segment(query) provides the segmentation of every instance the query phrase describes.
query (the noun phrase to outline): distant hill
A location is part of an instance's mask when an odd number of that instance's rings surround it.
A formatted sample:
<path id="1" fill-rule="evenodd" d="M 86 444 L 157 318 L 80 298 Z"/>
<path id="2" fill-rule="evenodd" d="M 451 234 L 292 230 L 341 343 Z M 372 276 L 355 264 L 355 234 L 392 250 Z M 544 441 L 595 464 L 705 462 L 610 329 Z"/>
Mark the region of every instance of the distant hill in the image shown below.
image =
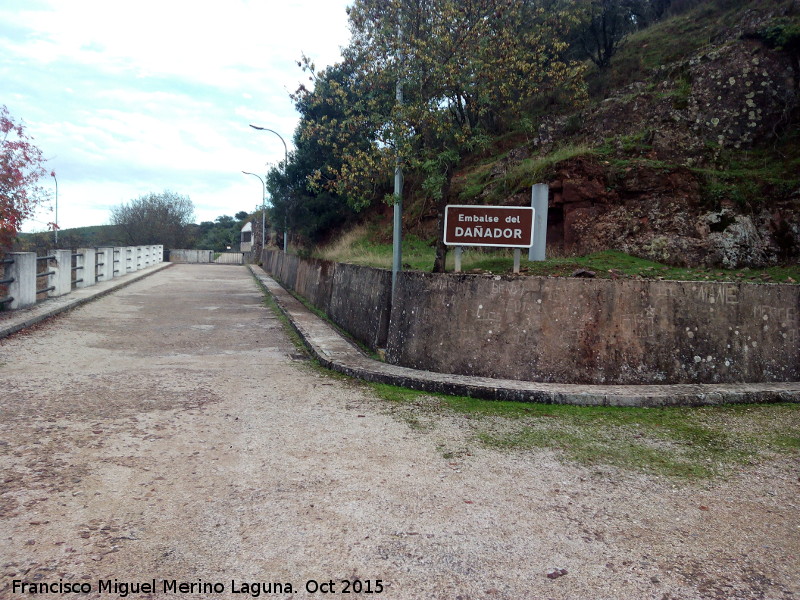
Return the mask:
<path id="1" fill-rule="evenodd" d="M 199 224 L 188 224 L 188 240 L 184 246 L 188 248 L 198 248 L 223 251 L 232 246 L 238 247 L 241 228 L 250 216 L 245 212 L 238 212 L 235 218 L 224 214 L 213 221 L 205 221 Z M 132 245 L 131 239 L 115 225 L 99 225 L 58 230 L 58 248 L 72 248 Z M 14 245 L 14 251 L 35 251 L 41 254 L 56 247 L 54 232 L 20 233 Z"/>
<path id="2" fill-rule="evenodd" d="M 98 247 L 105 246 L 120 246 L 127 245 L 117 228 L 112 225 L 100 225 L 65 229 L 61 229 L 58 233 L 58 248 Z M 20 233 L 14 245 L 15 251 L 34 251 L 55 248 L 53 231 L 48 232 L 26 233 Z"/>

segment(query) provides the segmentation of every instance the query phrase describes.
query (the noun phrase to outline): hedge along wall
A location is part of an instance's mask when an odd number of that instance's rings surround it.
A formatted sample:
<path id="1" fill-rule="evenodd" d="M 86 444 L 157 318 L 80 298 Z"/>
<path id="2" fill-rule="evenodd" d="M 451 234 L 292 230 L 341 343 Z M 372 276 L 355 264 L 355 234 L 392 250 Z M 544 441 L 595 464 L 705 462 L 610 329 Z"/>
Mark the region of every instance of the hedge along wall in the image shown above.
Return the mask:
<path id="1" fill-rule="evenodd" d="M 800 380 L 800 285 L 647 281 L 493 276 L 410 272 L 399 273 L 396 302 L 389 316 L 391 277 L 390 271 L 322 261 L 306 261 L 271 251 L 263 262 L 267 271 L 298 285 L 296 290 L 323 310 L 329 297 L 327 312 L 334 322 L 371 348 L 386 347 L 390 363 L 433 371 L 547 382 L 625 384 L 773 382 Z"/>

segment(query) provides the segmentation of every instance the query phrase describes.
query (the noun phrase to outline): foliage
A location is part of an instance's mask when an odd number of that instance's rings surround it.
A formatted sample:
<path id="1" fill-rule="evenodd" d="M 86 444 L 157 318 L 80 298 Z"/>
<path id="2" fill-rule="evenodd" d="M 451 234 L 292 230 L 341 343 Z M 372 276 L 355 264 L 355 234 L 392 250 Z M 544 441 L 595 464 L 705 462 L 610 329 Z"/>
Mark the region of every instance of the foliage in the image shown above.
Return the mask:
<path id="1" fill-rule="evenodd" d="M 75 248 L 115 246 L 121 246 L 126 244 L 118 229 L 110 225 L 100 225 L 63 229 L 59 229 L 58 248 Z M 34 233 L 20 233 L 14 243 L 14 251 L 25 252 L 36 252 L 40 255 L 47 255 L 55 246 L 53 232 L 38 232 Z"/>
<path id="2" fill-rule="evenodd" d="M 505 203 L 533 182 L 551 175 L 558 161 L 583 153 L 600 157 L 612 176 L 638 163 L 657 170 L 671 165 L 653 160 L 653 130 L 611 138 L 604 143 L 585 137 L 582 124 L 592 110 L 589 106 L 569 116 L 573 106 L 584 101 L 582 85 L 593 91 L 592 99 L 600 101 L 613 89 L 646 79 L 645 93 L 660 101 L 667 97 L 675 110 L 687 107 L 693 87 L 686 70 L 658 68 L 683 59 L 741 23 L 742 15 L 753 3 L 747 0 L 533 0 L 449 2 L 444 0 L 360 0 L 349 10 L 353 37 L 341 63 L 317 73 L 308 58 L 300 63 L 314 83 L 293 96 L 302 121 L 295 134 L 295 151 L 269 175 L 274 205 L 270 213 L 277 228 L 285 223 L 308 245 L 327 242 L 335 230 L 366 219 L 355 214 L 384 200 L 392 204 L 391 175 L 399 158 L 406 178 L 404 225 L 407 233 L 421 224 L 425 242 L 439 245 L 433 270 L 441 270 L 445 261 L 443 244 L 431 235 L 432 220 L 447 202 Z M 778 157 L 764 161 L 764 178 L 758 174 L 758 182 L 747 182 L 745 170 L 726 168 L 712 157 L 692 165 L 707 198 L 739 201 L 751 197 L 756 186 L 766 198 L 795 184 L 797 177 L 790 169 L 777 179 L 765 167 L 792 162 Z M 625 35 L 612 64 L 601 69 L 575 63 L 585 57 L 580 40 L 601 10 L 623 20 Z M 771 20 L 759 39 L 790 52 L 795 15 Z M 550 123 L 556 115 L 566 123 L 555 150 L 545 156 L 535 151 L 550 147 L 536 144 L 543 124 Z M 396 82 L 402 82 L 403 104 L 395 102 Z M 786 5 L 782 0 L 764 0 L 773 8 Z M 536 74 L 525 71 L 535 62 Z M 518 163 L 518 155 L 534 155 Z M 526 145 L 526 152 L 508 152 Z M 697 168 L 711 167 L 721 175 Z"/>
<path id="3" fill-rule="evenodd" d="M 194 207 L 188 196 L 182 196 L 169 190 L 158 194 L 151 193 L 122 204 L 111 209 L 111 223 L 116 226 L 127 245 L 163 244 L 165 248 L 185 248 L 190 240 L 190 226 L 194 219 Z"/>
<path id="4" fill-rule="evenodd" d="M 355 215 L 355 209 L 336 189 L 309 185 L 312 179 L 323 179 L 340 168 L 341 162 L 335 154 L 329 150 L 329 140 L 320 135 L 324 130 L 317 124 L 338 122 L 342 119 L 346 106 L 355 102 L 353 91 L 347 83 L 353 72 L 347 64 L 330 66 L 312 77 L 315 81 L 313 92 L 302 85 L 292 97 L 300 116 L 300 122 L 294 136 L 294 151 L 289 154 L 288 161 L 270 169 L 266 179 L 267 190 L 272 199 L 270 219 L 277 231 L 289 230 L 296 241 L 309 244 L 320 243 L 334 229 L 340 226 Z M 350 148 L 369 144 L 360 132 L 353 131 L 347 135 Z M 368 191 L 366 205 L 372 196 L 383 191 L 377 188 Z M 313 72 L 313 65 L 305 58 L 306 68 Z M 364 182 L 365 190 L 370 182 Z M 340 136 L 348 134 L 341 130 Z"/>
<path id="5" fill-rule="evenodd" d="M 368 204 L 380 182 L 387 181 L 396 161 L 423 178 L 422 190 L 435 201 L 440 216 L 448 199 L 453 173 L 462 157 L 484 146 L 490 137 L 510 122 L 546 87 L 562 88 L 567 98 L 581 98 L 581 67 L 563 60 L 567 48 L 559 34 L 577 23 L 574 6 L 567 2 L 535 2 L 528 0 L 357 0 L 349 10 L 352 40 L 343 57 L 349 76 L 330 88 L 330 97 L 305 94 L 302 99 L 322 111 L 322 101 L 336 104 L 343 114 L 322 116 L 301 134 L 319 140 L 336 159 L 315 173 L 314 185 L 346 197 L 356 209 Z M 438 242 L 436 270 L 442 269 L 445 247 Z M 397 82 L 401 82 L 402 102 L 394 102 L 391 96 Z"/>
<path id="6" fill-rule="evenodd" d="M 787 17 L 775 20 L 763 31 L 762 36 L 765 42 L 772 47 L 782 50 L 795 53 L 800 52 L 800 23 L 797 18 L 793 20 Z"/>
<path id="7" fill-rule="evenodd" d="M 646 3 L 639 0 L 591 0 L 585 3 L 584 13 L 585 25 L 577 38 L 577 45 L 584 57 L 589 59 L 600 69 L 607 68 L 626 36 L 637 28 L 643 19 L 639 14 L 643 16 Z"/>
<path id="8" fill-rule="evenodd" d="M 191 224 L 187 226 L 187 236 L 182 247 L 213 250 L 217 252 L 224 252 L 230 247 L 238 247 L 241 228 L 251 216 L 245 211 L 239 211 L 235 216 L 221 215 L 213 221 L 205 221 L 199 224 Z M 129 244 L 128 237 L 124 230 L 114 225 L 102 225 L 59 230 L 59 247 L 66 248 L 121 246 Z M 42 255 L 46 254 L 54 248 L 52 232 L 40 232 L 38 233 L 20 233 L 14 244 L 15 251 L 34 251 Z M 259 219 L 261 214 L 256 213 Z"/>
<path id="9" fill-rule="evenodd" d="M 302 67 L 313 75 L 314 91 L 301 87 L 294 96 L 297 109 L 303 117 L 295 136 L 295 142 L 298 150 L 293 156 L 294 161 L 299 162 L 311 157 L 309 181 L 311 193 L 327 192 L 343 199 L 356 211 L 364 208 L 387 191 L 388 171 L 390 167 L 387 157 L 375 151 L 375 145 L 384 143 L 386 139 L 382 130 L 382 115 L 390 112 L 394 101 L 389 82 L 384 86 L 370 87 L 363 77 L 365 57 L 350 53 L 342 63 L 313 74 L 314 64 L 305 59 Z"/>
<path id="10" fill-rule="evenodd" d="M 36 183 L 48 174 L 44 166 L 46 161 L 40 149 L 35 145 L 22 124 L 15 121 L 4 104 L 0 109 L 0 185 L 0 248 L 8 247 L 17 235 L 24 220 L 31 216 L 38 205 L 45 201 L 49 195 Z M 56 175 L 51 170 L 50 175 Z"/>
<path id="11" fill-rule="evenodd" d="M 660 11 L 657 2 L 652 0 L 646 14 L 646 20 L 636 19 L 642 24 L 628 33 L 614 54 L 611 68 L 598 69 L 587 74 L 587 81 L 590 97 L 594 99 L 603 99 L 615 90 L 634 82 L 652 78 L 659 67 L 678 61 L 694 53 L 711 40 L 738 24 L 741 18 L 741 7 L 718 6 L 723 0 L 673 0 Z M 663 77 L 669 77 L 671 71 L 661 71 Z M 748 0 L 737 0 L 736 4 L 746 4 Z M 580 48 L 573 42 L 576 51 Z"/>
<path id="12" fill-rule="evenodd" d="M 239 248 L 242 227 L 249 217 L 248 212 L 240 211 L 233 217 L 226 215 L 219 216 L 213 221 L 204 221 L 197 225 L 191 227 L 193 239 L 190 247 L 213 250 L 217 252 L 223 252 Z"/>
<path id="13" fill-rule="evenodd" d="M 593 62 L 601 72 L 610 66 L 612 59 L 623 46 L 632 33 L 649 27 L 664 18 L 671 8 L 673 13 L 686 9 L 693 4 L 689 2 L 673 2 L 673 0 L 588 0 L 577 3 L 581 7 L 582 25 L 569 41 L 573 53 Z"/>

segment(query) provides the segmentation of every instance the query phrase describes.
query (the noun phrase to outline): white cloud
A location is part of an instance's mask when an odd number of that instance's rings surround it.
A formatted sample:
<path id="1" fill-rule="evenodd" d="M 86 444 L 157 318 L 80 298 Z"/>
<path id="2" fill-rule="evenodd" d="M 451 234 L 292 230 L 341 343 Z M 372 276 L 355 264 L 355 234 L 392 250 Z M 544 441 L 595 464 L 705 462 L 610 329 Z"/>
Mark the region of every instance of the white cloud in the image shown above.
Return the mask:
<path id="1" fill-rule="evenodd" d="M 183 0 L 141 0 L 135 3 L 100 0 L 32 0 L 0 6 L 0 75 L 7 89 L 4 100 L 13 116 L 23 121 L 59 176 L 59 220 L 62 228 L 106 223 L 109 207 L 153 191 L 167 189 L 192 196 L 199 220 L 211 220 L 218 215 L 253 209 L 261 197 L 257 181 L 248 181 L 242 170 L 260 173 L 284 158 L 284 147 L 273 134 L 251 130 L 249 122 L 278 130 L 289 145 L 298 119 L 288 95 L 304 77 L 295 63 L 304 52 L 320 66 L 335 62 L 348 37 L 345 1 L 297 0 L 278 3 L 253 0 L 190 2 Z M 26 229 L 40 228 L 34 221 Z"/>

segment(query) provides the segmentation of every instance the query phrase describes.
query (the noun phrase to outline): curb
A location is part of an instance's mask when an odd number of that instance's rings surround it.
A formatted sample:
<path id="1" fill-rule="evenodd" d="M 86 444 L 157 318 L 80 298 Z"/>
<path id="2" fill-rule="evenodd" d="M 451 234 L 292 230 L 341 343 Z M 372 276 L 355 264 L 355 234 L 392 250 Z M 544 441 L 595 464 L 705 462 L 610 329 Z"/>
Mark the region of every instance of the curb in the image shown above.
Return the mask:
<path id="1" fill-rule="evenodd" d="M 0 340 L 59 314 L 74 309 L 129 285 L 148 276 L 167 268 L 171 267 L 173 263 L 165 262 L 106 282 L 98 283 L 93 286 L 74 290 L 69 294 L 59 297 L 47 299 L 33 306 L 13 311 L 8 319 L 0 319 Z"/>
<path id="2" fill-rule="evenodd" d="M 742 403 L 800 402 L 800 382 L 720 384 L 608 385 L 561 384 L 501 379 L 430 372 L 393 365 L 369 358 L 330 325 L 307 308 L 261 268 L 247 265 L 263 289 L 270 294 L 310 352 L 324 367 L 368 382 L 383 383 L 429 392 L 496 400 L 596 406 L 658 407 L 669 406 L 699 406 Z"/>

